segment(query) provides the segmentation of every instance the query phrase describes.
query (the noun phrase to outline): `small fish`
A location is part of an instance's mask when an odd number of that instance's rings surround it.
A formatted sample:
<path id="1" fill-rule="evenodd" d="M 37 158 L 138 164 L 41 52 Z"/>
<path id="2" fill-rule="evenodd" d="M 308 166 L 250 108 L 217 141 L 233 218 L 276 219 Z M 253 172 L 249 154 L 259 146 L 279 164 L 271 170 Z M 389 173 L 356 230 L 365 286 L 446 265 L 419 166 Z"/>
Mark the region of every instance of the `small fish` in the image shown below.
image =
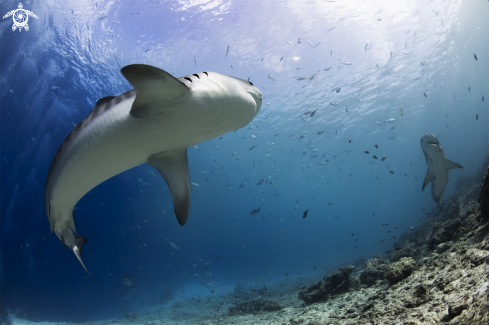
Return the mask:
<path id="1" fill-rule="evenodd" d="M 313 117 L 317 111 L 318 109 L 317 107 L 317 109 L 312 112 L 311 111 L 310 117 Z"/>
<path id="2" fill-rule="evenodd" d="M 333 27 L 326 31 L 328 32 L 333 30 L 334 29 L 335 29 L 334 25 Z M 474 53 L 474 55 L 475 55 L 475 54 Z"/>
<path id="3" fill-rule="evenodd" d="M 290 45 L 292 43 L 290 41 L 286 41 L 288 42 L 286 43 Z"/>
<path id="4" fill-rule="evenodd" d="M 193 182 L 190 184 L 196 187 L 199 187 L 201 185 L 197 184 L 199 183 Z"/>
<path id="5" fill-rule="evenodd" d="M 227 56 L 230 48 L 230 46 L 228 45 L 225 57 L 225 62 L 227 60 Z"/>
<path id="6" fill-rule="evenodd" d="M 383 122 L 386 123 L 391 123 L 395 121 L 395 119 L 393 118 L 391 118 Z"/>
<path id="7" fill-rule="evenodd" d="M 337 87 L 335 91 L 337 92 L 335 93 L 339 93 L 341 91 L 341 87 Z"/>
<path id="8" fill-rule="evenodd" d="M 477 121 L 479 117 L 477 113 L 476 115 L 476 119 Z"/>
<path id="9" fill-rule="evenodd" d="M 308 213 L 308 210 L 307 210 L 303 212 L 303 218 L 306 218 Z"/>
<path id="10" fill-rule="evenodd" d="M 376 149 L 377 147 L 378 149 L 378 145 L 377 144 L 374 145 Z"/>
<path id="11" fill-rule="evenodd" d="M 301 81 L 304 80 L 308 80 L 311 78 L 307 77 L 300 77 L 295 80 L 297 80 Z"/>
<path id="12" fill-rule="evenodd" d="M 348 111 L 347 106 L 345 109 L 348 114 Z"/>
<path id="13" fill-rule="evenodd" d="M 327 131 L 321 131 L 317 132 L 318 135 L 320 135 L 326 132 Z"/>
<path id="14" fill-rule="evenodd" d="M 251 147 L 250 148 L 249 150 L 251 151 L 252 150 L 257 146 L 259 145 L 257 144 Z"/>
<path id="15" fill-rule="evenodd" d="M 468 90 L 470 93 L 471 88 L 469 85 Z"/>
<path id="16" fill-rule="evenodd" d="M 280 132 L 277 132 L 274 136 L 274 138 L 280 134 Z"/>
<path id="17" fill-rule="evenodd" d="M 366 43 L 365 48 L 365 55 L 366 53 L 366 52 L 369 47 L 368 48 L 369 43 Z"/>
<path id="18" fill-rule="evenodd" d="M 283 57 L 281 57 L 279 62 L 281 62 L 283 59 Z"/>
<path id="19" fill-rule="evenodd" d="M 200 151 L 200 150 L 196 145 L 192 146 L 197 150 Z"/>
<path id="20" fill-rule="evenodd" d="M 380 69 L 378 64 L 375 62 L 376 65 L 378 69 Z"/>
<path id="21" fill-rule="evenodd" d="M 264 58 L 262 58 L 261 60 L 261 64 L 263 62 Z"/>
<path id="22" fill-rule="evenodd" d="M 364 151 L 365 154 L 369 154 L 369 151 Z"/>
<path id="23" fill-rule="evenodd" d="M 427 96 L 427 95 L 424 91 L 423 93 L 426 98 Z"/>
<path id="24" fill-rule="evenodd" d="M 297 42 L 298 44 L 302 43 L 303 39 L 300 37 L 299 37 Z"/>
<path id="25" fill-rule="evenodd" d="M 253 215 L 255 215 L 260 212 L 260 207 L 256 209 L 253 209 L 250 214 Z"/>
<path id="26" fill-rule="evenodd" d="M 337 106 L 337 104 L 332 102 L 331 100 L 330 103 L 332 106 Z"/>
<path id="27" fill-rule="evenodd" d="M 179 250 L 179 249 L 175 243 L 171 242 L 170 243 L 171 247 L 175 249 Z"/>
<path id="28" fill-rule="evenodd" d="M 382 124 L 378 121 L 373 121 L 377 124 L 380 125 Z"/>
<path id="29" fill-rule="evenodd" d="M 386 156 L 385 156 L 381 158 L 381 161 L 386 161 L 384 160 L 388 157 Z"/>
<path id="30" fill-rule="evenodd" d="M 301 119 L 305 122 L 307 123 L 307 122 L 303 116 L 301 115 L 300 114 Z"/>
<path id="31" fill-rule="evenodd" d="M 344 62 L 339 59 L 337 60 L 341 61 L 339 62 L 345 65 L 352 65 L 352 62 Z"/>
<path id="32" fill-rule="evenodd" d="M 314 111 L 305 111 L 307 112 L 303 113 L 303 115 L 309 115 Z"/>
<path id="33" fill-rule="evenodd" d="M 378 159 L 377 156 L 373 155 L 372 157 L 375 159 Z"/>
<path id="34" fill-rule="evenodd" d="M 197 62 L 197 58 L 196 54 L 194 54 L 194 58 L 195 66 L 196 68 Z"/>
<path id="35" fill-rule="evenodd" d="M 394 171 L 388 171 L 392 174 L 394 174 Z"/>
<path id="36" fill-rule="evenodd" d="M 399 110 L 401 111 L 400 115 L 403 116 L 404 113 L 402 109 Z"/>
<path id="37" fill-rule="evenodd" d="M 272 74 L 269 74 L 268 78 L 272 80 L 273 81 L 274 80 L 272 76 L 270 75 Z"/>
<path id="38" fill-rule="evenodd" d="M 257 184 L 257 185 L 261 185 L 264 181 L 264 179 L 261 179 Z"/>
<path id="39" fill-rule="evenodd" d="M 476 54 L 474 52 L 474 57 L 477 62 L 478 58 Z"/>
<path id="40" fill-rule="evenodd" d="M 242 188 L 247 185 L 246 184 L 246 183 L 243 182 L 237 187 Z"/>
<path id="41" fill-rule="evenodd" d="M 328 71 L 333 67 L 331 66 L 329 67 L 324 69 L 324 71 Z"/>
<path id="42" fill-rule="evenodd" d="M 337 130 L 336 128 L 335 135 L 337 135 Z"/>

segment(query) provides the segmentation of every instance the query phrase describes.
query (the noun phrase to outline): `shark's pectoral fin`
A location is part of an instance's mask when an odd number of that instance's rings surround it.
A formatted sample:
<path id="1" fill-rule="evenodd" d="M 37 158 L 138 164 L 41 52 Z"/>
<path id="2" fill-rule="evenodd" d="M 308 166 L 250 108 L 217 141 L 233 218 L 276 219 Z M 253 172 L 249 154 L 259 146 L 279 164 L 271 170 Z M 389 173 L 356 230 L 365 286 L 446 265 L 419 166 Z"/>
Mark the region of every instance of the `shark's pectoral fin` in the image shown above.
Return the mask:
<path id="1" fill-rule="evenodd" d="M 81 254 L 83 246 L 83 244 L 87 243 L 87 239 L 84 236 L 80 235 L 76 235 L 75 238 L 75 245 L 72 250 L 73 250 L 73 252 L 84 269 L 91 279 L 94 281 L 92 277 L 85 266 L 81 258 Z"/>
<path id="2" fill-rule="evenodd" d="M 159 173 L 163 176 L 171 192 L 173 200 L 175 214 L 180 225 L 184 225 L 188 218 L 190 206 L 190 182 L 188 166 L 187 152 L 187 148 L 184 149 L 160 153 L 149 157 L 148 162 L 149 165 L 157 169 Z"/>
<path id="3" fill-rule="evenodd" d="M 428 169 L 427 173 L 424 180 L 422 188 L 422 192 L 423 192 L 425 188 L 430 182 L 435 180 L 436 178 L 431 170 L 432 169 Z"/>
<path id="4" fill-rule="evenodd" d="M 149 65 L 139 64 L 132 64 L 122 68 L 121 72 L 124 76 L 137 90 L 136 97 L 133 103 L 130 114 L 134 117 L 141 118 L 150 117 L 163 112 L 172 107 L 173 102 L 183 94 L 189 90 L 186 85 L 182 83 L 177 79 L 167 72 L 158 68 Z"/>
<path id="5" fill-rule="evenodd" d="M 447 159 L 447 166 L 448 170 L 457 168 L 461 168 L 464 169 L 462 168 L 464 167 L 459 164 L 455 162 L 451 161 Z"/>

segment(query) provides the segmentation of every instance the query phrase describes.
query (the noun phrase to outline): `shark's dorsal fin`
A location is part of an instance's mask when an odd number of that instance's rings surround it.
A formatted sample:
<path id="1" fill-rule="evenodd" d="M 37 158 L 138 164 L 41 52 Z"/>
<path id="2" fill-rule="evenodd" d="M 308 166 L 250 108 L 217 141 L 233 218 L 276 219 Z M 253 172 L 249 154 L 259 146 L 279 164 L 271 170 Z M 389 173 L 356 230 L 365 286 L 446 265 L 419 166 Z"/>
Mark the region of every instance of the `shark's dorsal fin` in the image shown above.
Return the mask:
<path id="1" fill-rule="evenodd" d="M 447 166 L 448 170 L 457 168 L 461 168 L 464 169 L 462 168 L 464 167 L 459 164 L 455 162 L 451 161 L 447 159 Z"/>
<path id="2" fill-rule="evenodd" d="M 102 105 L 106 103 L 116 97 L 117 96 L 106 96 L 101 98 L 97 101 L 95 106 L 94 109 L 96 109 Z"/>
<path id="3" fill-rule="evenodd" d="M 134 117 L 141 118 L 150 117 L 163 112 L 172 107 L 174 102 L 183 94 L 190 90 L 186 86 L 177 79 L 167 72 L 158 68 L 149 65 L 139 64 L 132 64 L 122 68 L 121 72 L 124 76 L 137 90 L 136 97 L 132 105 L 130 114 Z"/>
<path id="4" fill-rule="evenodd" d="M 423 192 L 425 188 L 430 182 L 435 180 L 436 178 L 431 170 L 432 169 L 428 169 L 427 173 L 424 180 L 422 188 L 422 192 Z"/>
<path id="5" fill-rule="evenodd" d="M 190 182 L 188 166 L 187 152 L 187 148 L 178 150 L 165 152 L 148 157 L 148 164 L 157 169 L 159 173 L 163 176 L 171 192 L 173 200 L 175 214 L 180 225 L 184 225 L 188 218 L 190 206 Z"/>

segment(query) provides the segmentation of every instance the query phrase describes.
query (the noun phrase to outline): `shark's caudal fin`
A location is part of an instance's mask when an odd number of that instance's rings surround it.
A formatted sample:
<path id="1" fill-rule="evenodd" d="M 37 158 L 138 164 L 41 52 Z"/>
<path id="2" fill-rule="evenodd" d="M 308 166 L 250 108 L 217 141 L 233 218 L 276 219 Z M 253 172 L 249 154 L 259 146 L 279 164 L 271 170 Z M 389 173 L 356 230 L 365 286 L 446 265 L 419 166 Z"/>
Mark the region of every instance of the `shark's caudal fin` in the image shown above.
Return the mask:
<path id="1" fill-rule="evenodd" d="M 131 116 L 138 118 L 143 118 L 150 117 L 163 112 L 173 107 L 174 101 L 178 99 L 184 93 L 189 91 L 186 85 L 182 83 L 176 78 L 167 72 L 158 68 L 149 65 L 139 64 L 132 64 L 122 68 L 121 72 L 124 76 L 137 90 L 136 96 L 130 112 Z"/>
<path id="2" fill-rule="evenodd" d="M 457 168 L 461 168 L 464 169 L 462 168 L 464 167 L 459 164 L 455 162 L 451 161 L 447 159 L 447 164 L 448 170 Z"/>
<path id="3" fill-rule="evenodd" d="M 174 209 L 179 224 L 183 226 L 187 222 L 190 206 L 190 180 L 188 167 L 187 148 L 178 150 L 160 153 L 149 157 L 148 162 L 149 165 L 157 169 L 159 173 L 163 176 L 172 194 Z"/>
<path id="4" fill-rule="evenodd" d="M 430 182 L 435 180 L 436 178 L 431 170 L 432 169 L 428 169 L 427 173 L 424 180 L 422 187 L 422 192 L 423 192 L 425 188 Z"/>
<path id="5" fill-rule="evenodd" d="M 76 235 L 75 238 L 75 245 L 73 248 L 73 252 L 79 261 L 86 272 L 92 280 L 93 281 L 94 281 L 92 277 L 85 266 L 81 258 L 82 249 L 84 244 L 87 243 L 87 239 L 84 236 L 80 235 Z"/>

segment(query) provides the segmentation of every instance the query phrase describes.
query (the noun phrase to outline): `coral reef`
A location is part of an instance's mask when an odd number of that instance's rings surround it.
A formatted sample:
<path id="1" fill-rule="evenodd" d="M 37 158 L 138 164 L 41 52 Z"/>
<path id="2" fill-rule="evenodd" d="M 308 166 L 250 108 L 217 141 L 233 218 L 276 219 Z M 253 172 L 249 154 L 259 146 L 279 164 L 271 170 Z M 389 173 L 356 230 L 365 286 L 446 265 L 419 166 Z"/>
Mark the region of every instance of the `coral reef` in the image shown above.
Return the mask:
<path id="1" fill-rule="evenodd" d="M 480 219 L 484 218 L 485 219 L 489 218 L 489 165 L 488 167 L 485 174 L 485 175 L 481 184 L 481 191 L 479 196 L 478 201 L 480 205 L 480 210 L 481 217 Z"/>
<path id="2" fill-rule="evenodd" d="M 374 284 L 378 280 L 383 280 L 387 271 L 389 267 L 387 262 L 383 260 L 379 255 L 365 262 L 366 267 L 364 271 L 360 274 L 360 283 L 365 284 Z"/>
<path id="3" fill-rule="evenodd" d="M 348 278 L 355 266 L 348 266 L 339 268 L 336 272 L 331 273 L 326 276 L 321 280 L 313 284 L 308 287 L 303 287 L 299 293 L 299 298 L 303 300 L 306 304 L 310 304 L 316 302 L 324 300 L 328 294 L 344 292 L 349 288 L 351 284 L 349 283 Z"/>
<path id="4" fill-rule="evenodd" d="M 385 275 L 385 279 L 389 280 L 392 283 L 396 283 L 405 278 L 406 278 L 417 269 L 417 264 L 412 257 L 403 257 L 397 262 L 392 263 L 389 268 L 389 269 Z"/>

